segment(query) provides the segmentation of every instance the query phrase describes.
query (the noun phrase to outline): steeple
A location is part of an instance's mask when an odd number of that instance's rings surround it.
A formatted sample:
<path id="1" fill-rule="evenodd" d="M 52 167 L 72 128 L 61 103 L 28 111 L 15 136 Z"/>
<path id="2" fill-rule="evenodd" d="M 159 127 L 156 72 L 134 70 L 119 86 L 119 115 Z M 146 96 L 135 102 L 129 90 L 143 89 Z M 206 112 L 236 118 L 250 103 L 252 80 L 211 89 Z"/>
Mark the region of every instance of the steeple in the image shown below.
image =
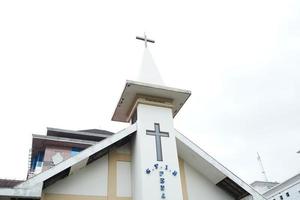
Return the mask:
<path id="1" fill-rule="evenodd" d="M 174 118 L 191 94 L 191 92 L 187 90 L 183 90 L 164 86 L 164 84 L 158 69 L 148 48 L 147 47 L 147 42 L 153 43 L 156 41 L 148 39 L 145 34 L 144 38 L 140 37 L 136 37 L 136 39 L 145 41 L 145 46 L 143 58 L 138 77 L 138 81 L 133 81 L 127 80 L 123 91 L 117 106 L 114 112 L 112 119 L 113 121 L 128 122 L 135 122 L 135 113 L 137 105 L 141 103 L 149 105 L 155 105 L 155 106 L 171 108 L 173 117 Z"/>
<path id="2" fill-rule="evenodd" d="M 153 84 L 164 85 L 160 74 L 158 69 L 148 48 L 148 42 L 153 43 L 155 43 L 155 41 L 148 38 L 147 37 L 145 33 L 144 32 L 144 37 L 141 37 L 137 36 L 136 39 L 141 40 L 145 42 L 145 47 L 142 61 L 139 72 L 138 81 L 141 82 Z"/>
<path id="3" fill-rule="evenodd" d="M 140 68 L 138 79 L 138 81 L 146 83 L 162 85 L 164 85 L 164 83 L 157 67 L 154 61 L 151 53 L 148 48 L 145 48 L 144 51 L 142 62 Z"/>
<path id="4" fill-rule="evenodd" d="M 147 46 L 147 42 L 155 42 L 149 39 L 145 36 L 144 38 L 138 37 L 136 38 L 145 42 L 145 48 L 142 63 L 139 74 L 139 82 L 135 81 L 127 81 L 121 97 L 111 120 L 125 122 L 130 122 L 136 126 L 136 131 L 131 141 L 132 147 L 132 173 L 131 178 L 134 188 L 132 196 L 132 200 L 140 200 L 138 199 L 149 200 L 158 199 L 163 200 L 167 199 L 178 200 L 183 200 L 178 157 L 176 145 L 175 130 L 173 124 L 173 119 L 189 97 L 191 93 L 190 91 L 167 87 L 163 85 L 162 79 L 154 62 L 151 54 Z"/>

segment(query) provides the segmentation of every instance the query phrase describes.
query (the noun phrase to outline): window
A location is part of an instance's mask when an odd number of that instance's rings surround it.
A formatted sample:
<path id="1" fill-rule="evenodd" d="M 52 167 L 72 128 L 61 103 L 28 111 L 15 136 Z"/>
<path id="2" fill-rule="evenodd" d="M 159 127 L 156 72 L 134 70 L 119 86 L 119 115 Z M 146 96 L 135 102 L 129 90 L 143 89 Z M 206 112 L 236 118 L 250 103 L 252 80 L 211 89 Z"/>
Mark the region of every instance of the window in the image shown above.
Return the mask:
<path id="1" fill-rule="evenodd" d="M 83 150 L 83 149 L 76 147 L 72 147 L 71 152 L 71 156 L 74 156 L 78 154 L 79 152 Z"/>
<path id="2" fill-rule="evenodd" d="M 43 162 L 44 156 L 44 152 L 40 151 L 39 151 L 35 157 L 34 156 L 31 162 L 31 170 L 32 170 L 34 171 L 36 167 L 41 167 Z"/>
<path id="3" fill-rule="evenodd" d="M 286 192 L 286 196 L 289 197 L 290 196 L 289 192 Z"/>
<path id="4" fill-rule="evenodd" d="M 40 152 L 42 151 L 38 152 L 37 159 L 37 166 L 41 167 L 42 165 L 42 164 L 44 157 L 44 152 Z"/>

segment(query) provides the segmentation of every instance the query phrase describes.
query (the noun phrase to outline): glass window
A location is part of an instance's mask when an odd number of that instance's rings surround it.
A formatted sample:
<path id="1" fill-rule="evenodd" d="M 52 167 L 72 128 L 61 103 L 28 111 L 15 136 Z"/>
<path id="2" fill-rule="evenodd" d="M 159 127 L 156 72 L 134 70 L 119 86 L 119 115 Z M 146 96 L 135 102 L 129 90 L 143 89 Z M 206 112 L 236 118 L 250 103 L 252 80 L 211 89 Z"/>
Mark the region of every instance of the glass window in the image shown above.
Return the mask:
<path id="1" fill-rule="evenodd" d="M 44 152 L 38 152 L 37 165 L 38 166 L 40 167 L 42 165 L 44 157 Z"/>
<path id="2" fill-rule="evenodd" d="M 78 154 L 79 152 L 83 150 L 83 149 L 76 147 L 72 147 L 71 152 L 71 156 L 74 156 Z"/>

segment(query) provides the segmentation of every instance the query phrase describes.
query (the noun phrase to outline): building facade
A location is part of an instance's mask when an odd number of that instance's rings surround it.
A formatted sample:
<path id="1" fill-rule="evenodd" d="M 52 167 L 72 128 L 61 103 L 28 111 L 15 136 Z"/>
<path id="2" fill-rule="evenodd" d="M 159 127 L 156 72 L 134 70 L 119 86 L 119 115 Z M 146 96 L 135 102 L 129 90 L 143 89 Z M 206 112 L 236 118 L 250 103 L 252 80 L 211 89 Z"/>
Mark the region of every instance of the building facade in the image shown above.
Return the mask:
<path id="1" fill-rule="evenodd" d="M 263 195 L 266 199 L 271 200 L 299 200 L 300 198 L 300 174 L 298 174 L 281 183 L 273 187 L 269 190 L 263 193 Z"/>
<path id="2" fill-rule="evenodd" d="M 269 190 L 280 183 L 276 182 L 262 181 L 256 181 L 250 184 L 256 191 L 257 191 L 261 194 L 262 194 Z"/>
<path id="3" fill-rule="evenodd" d="M 31 164 L 27 180 L 0 188 L 0 199 L 7 199 L 76 200 L 172 200 L 264 200 L 263 196 L 187 138 L 174 127 L 174 119 L 190 96 L 191 91 L 168 87 L 158 84 L 146 82 L 127 81 L 111 120 L 128 123 L 128 127 L 116 133 L 99 130 L 72 131 L 52 128 L 48 128 L 46 136 L 34 135 L 33 142 Z M 149 55 L 147 48 L 144 54 Z"/>

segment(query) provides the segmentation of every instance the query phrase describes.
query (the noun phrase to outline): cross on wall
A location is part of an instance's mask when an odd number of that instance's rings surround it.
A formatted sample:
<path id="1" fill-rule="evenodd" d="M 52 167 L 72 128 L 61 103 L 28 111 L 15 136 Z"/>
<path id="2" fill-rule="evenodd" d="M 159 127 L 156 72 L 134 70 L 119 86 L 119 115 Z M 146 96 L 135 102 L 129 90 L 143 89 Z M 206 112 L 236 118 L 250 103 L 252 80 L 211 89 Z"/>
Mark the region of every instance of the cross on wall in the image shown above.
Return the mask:
<path id="1" fill-rule="evenodd" d="M 155 136 L 156 152 L 157 157 L 157 161 L 163 161 L 162 151 L 161 138 L 162 137 L 169 137 L 169 133 L 167 132 L 160 131 L 160 124 L 158 123 L 154 123 L 154 130 L 146 130 L 146 135 Z"/>

